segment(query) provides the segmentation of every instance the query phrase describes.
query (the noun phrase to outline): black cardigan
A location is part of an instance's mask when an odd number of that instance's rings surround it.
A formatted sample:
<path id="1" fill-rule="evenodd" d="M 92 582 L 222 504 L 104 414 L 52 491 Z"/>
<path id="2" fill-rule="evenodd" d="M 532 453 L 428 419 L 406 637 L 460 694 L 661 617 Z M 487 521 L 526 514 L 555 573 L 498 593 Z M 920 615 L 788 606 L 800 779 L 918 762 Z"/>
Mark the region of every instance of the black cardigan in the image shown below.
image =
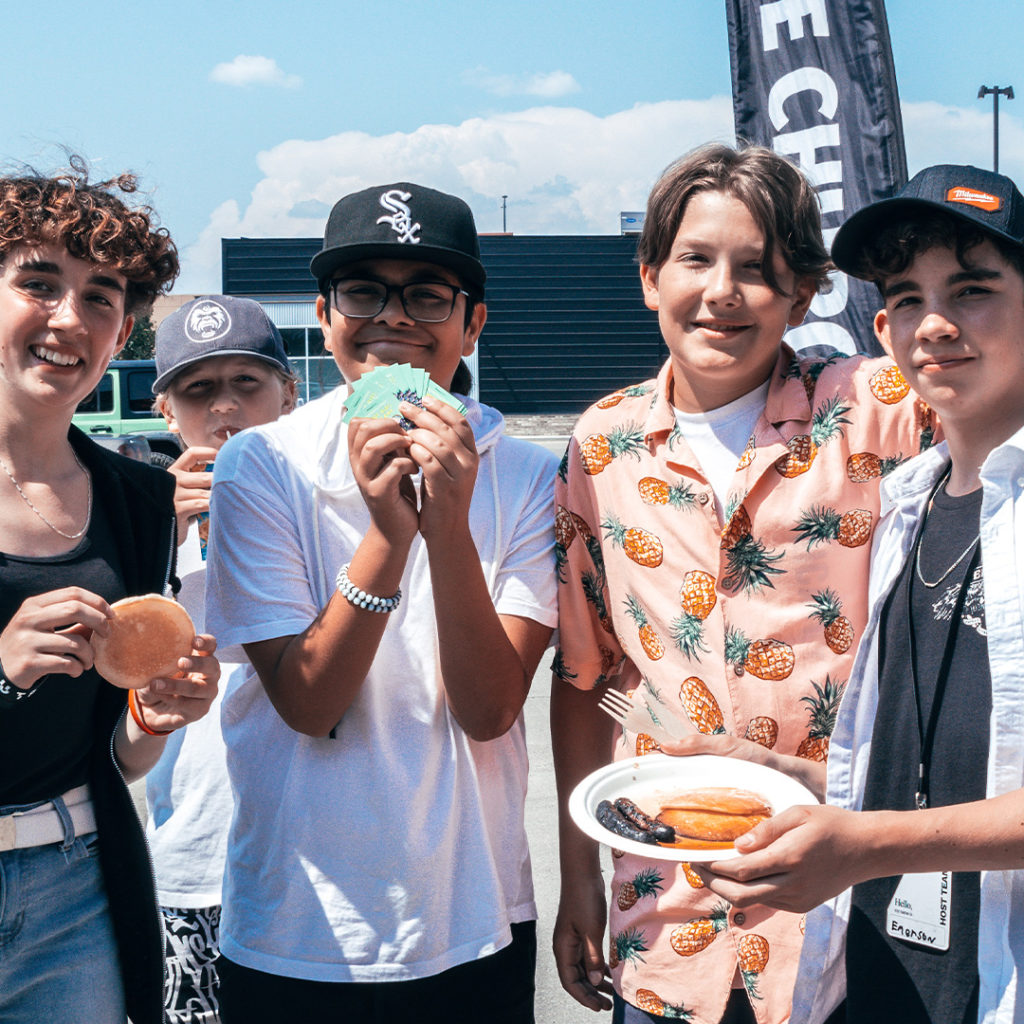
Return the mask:
<path id="1" fill-rule="evenodd" d="M 100 865 L 106 887 L 120 960 L 128 1014 L 133 1024 L 162 1024 L 163 941 L 149 851 L 131 796 L 113 753 L 113 733 L 126 711 L 126 691 L 106 684 L 100 688 L 95 710 L 95 741 L 90 768 L 90 789 L 96 816 Z M 92 476 L 95 510 L 108 518 L 120 554 L 126 595 L 163 592 L 168 582 L 179 588 L 175 577 L 176 525 L 173 507 L 174 479 L 170 474 L 103 449 L 73 426 L 69 434 L 71 445 Z"/>

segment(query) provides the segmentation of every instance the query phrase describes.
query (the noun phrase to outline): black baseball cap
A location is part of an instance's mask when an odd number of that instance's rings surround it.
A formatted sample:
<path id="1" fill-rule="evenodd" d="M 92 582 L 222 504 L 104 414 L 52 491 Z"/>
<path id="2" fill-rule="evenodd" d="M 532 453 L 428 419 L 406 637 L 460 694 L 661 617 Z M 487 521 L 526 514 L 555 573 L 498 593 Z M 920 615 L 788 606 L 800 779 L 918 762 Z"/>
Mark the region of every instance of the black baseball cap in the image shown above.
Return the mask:
<path id="1" fill-rule="evenodd" d="M 952 216 L 969 222 L 1012 246 L 1024 248 L 1024 198 L 1011 179 L 1003 175 L 968 165 L 935 165 L 916 174 L 896 196 L 873 203 L 856 212 L 842 225 L 834 239 L 831 252 L 833 262 L 841 270 L 855 277 L 865 277 L 862 267 L 862 253 L 869 239 L 888 223 L 923 209 L 940 209 Z"/>
<path id="2" fill-rule="evenodd" d="M 166 317 L 156 328 L 155 353 L 157 376 L 152 386 L 153 395 L 161 393 L 175 376 L 189 366 L 211 356 L 242 355 L 254 357 L 290 373 L 290 368 L 281 334 L 260 304 L 252 299 L 221 295 L 207 295 L 194 299 Z"/>
<path id="3" fill-rule="evenodd" d="M 332 274 L 339 266 L 367 259 L 380 258 L 418 260 L 443 266 L 455 271 L 467 287 L 483 294 L 486 273 L 480 258 L 479 240 L 473 215 L 468 205 L 457 197 L 409 181 L 376 186 L 345 196 L 334 205 L 326 226 L 322 250 L 313 257 L 309 267 L 324 295 Z"/>

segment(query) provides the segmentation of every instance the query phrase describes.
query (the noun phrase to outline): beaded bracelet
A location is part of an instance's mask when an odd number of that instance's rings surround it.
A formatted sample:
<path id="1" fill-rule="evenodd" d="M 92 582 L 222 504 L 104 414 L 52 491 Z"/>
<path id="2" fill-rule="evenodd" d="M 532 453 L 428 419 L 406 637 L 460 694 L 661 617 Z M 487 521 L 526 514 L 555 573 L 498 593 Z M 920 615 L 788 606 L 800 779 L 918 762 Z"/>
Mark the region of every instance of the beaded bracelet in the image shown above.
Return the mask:
<path id="1" fill-rule="evenodd" d="M 350 603 L 357 607 L 376 613 L 390 613 L 398 607 L 402 594 L 400 587 L 392 597 L 383 597 L 371 595 L 352 583 L 348 576 L 349 562 L 339 570 L 336 580 L 337 589 Z"/>
<path id="2" fill-rule="evenodd" d="M 128 694 L 128 707 L 132 717 L 136 724 L 142 732 L 150 736 L 164 736 L 169 735 L 172 730 L 154 730 L 146 725 L 137 702 L 134 689 L 129 689 Z"/>

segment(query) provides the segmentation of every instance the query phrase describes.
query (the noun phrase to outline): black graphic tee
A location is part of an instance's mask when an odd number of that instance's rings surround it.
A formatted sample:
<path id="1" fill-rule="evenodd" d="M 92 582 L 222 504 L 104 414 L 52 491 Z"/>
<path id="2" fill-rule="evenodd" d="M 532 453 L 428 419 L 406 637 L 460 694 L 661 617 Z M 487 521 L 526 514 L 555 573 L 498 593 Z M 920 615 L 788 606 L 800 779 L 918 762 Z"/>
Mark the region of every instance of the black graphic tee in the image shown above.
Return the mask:
<path id="1" fill-rule="evenodd" d="M 920 562 L 913 551 L 882 612 L 879 651 L 879 703 L 866 782 L 864 809 L 914 810 L 922 745 L 920 733 L 928 728 L 947 640 L 952 629 L 953 653 L 936 722 L 928 775 L 928 806 L 946 806 L 985 798 L 991 698 L 981 559 L 970 565 L 977 551 L 982 491 L 952 498 L 940 486 L 920 536 Z M 978 993 L 977 954 L 980 874 L 960 871 L 952 876 L 950 950 L 936 951 L 886 935 L 886 913 L 900 877 L 877 879 L 855 886 L 847 941 L 848 1021 L 863 1022 L 889 1020 L 950 1024 L 976 1020 Z M 917 697 L 910 668 L 910 626 L 915 633 Z M 952 621 L 962 585 L 967 588 L 959 621 Z"/>

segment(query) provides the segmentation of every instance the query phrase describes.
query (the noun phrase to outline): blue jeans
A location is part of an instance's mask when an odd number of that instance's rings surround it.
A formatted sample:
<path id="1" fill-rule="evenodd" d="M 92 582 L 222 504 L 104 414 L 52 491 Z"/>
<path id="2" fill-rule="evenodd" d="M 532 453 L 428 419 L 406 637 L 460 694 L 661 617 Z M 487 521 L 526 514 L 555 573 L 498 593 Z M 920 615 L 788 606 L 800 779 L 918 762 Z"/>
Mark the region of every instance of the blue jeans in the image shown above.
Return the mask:
<path id="1" fill-rule="evenodd" d="M 76 838 L 63 803 L 57 800 L 66 822 L 64 843 L 0 852 L 0 1020 L 7 1024 L 124 1024 L 126 1017 L 122 981 L 104 885 L 100 873 L 96 833 Z"/>

